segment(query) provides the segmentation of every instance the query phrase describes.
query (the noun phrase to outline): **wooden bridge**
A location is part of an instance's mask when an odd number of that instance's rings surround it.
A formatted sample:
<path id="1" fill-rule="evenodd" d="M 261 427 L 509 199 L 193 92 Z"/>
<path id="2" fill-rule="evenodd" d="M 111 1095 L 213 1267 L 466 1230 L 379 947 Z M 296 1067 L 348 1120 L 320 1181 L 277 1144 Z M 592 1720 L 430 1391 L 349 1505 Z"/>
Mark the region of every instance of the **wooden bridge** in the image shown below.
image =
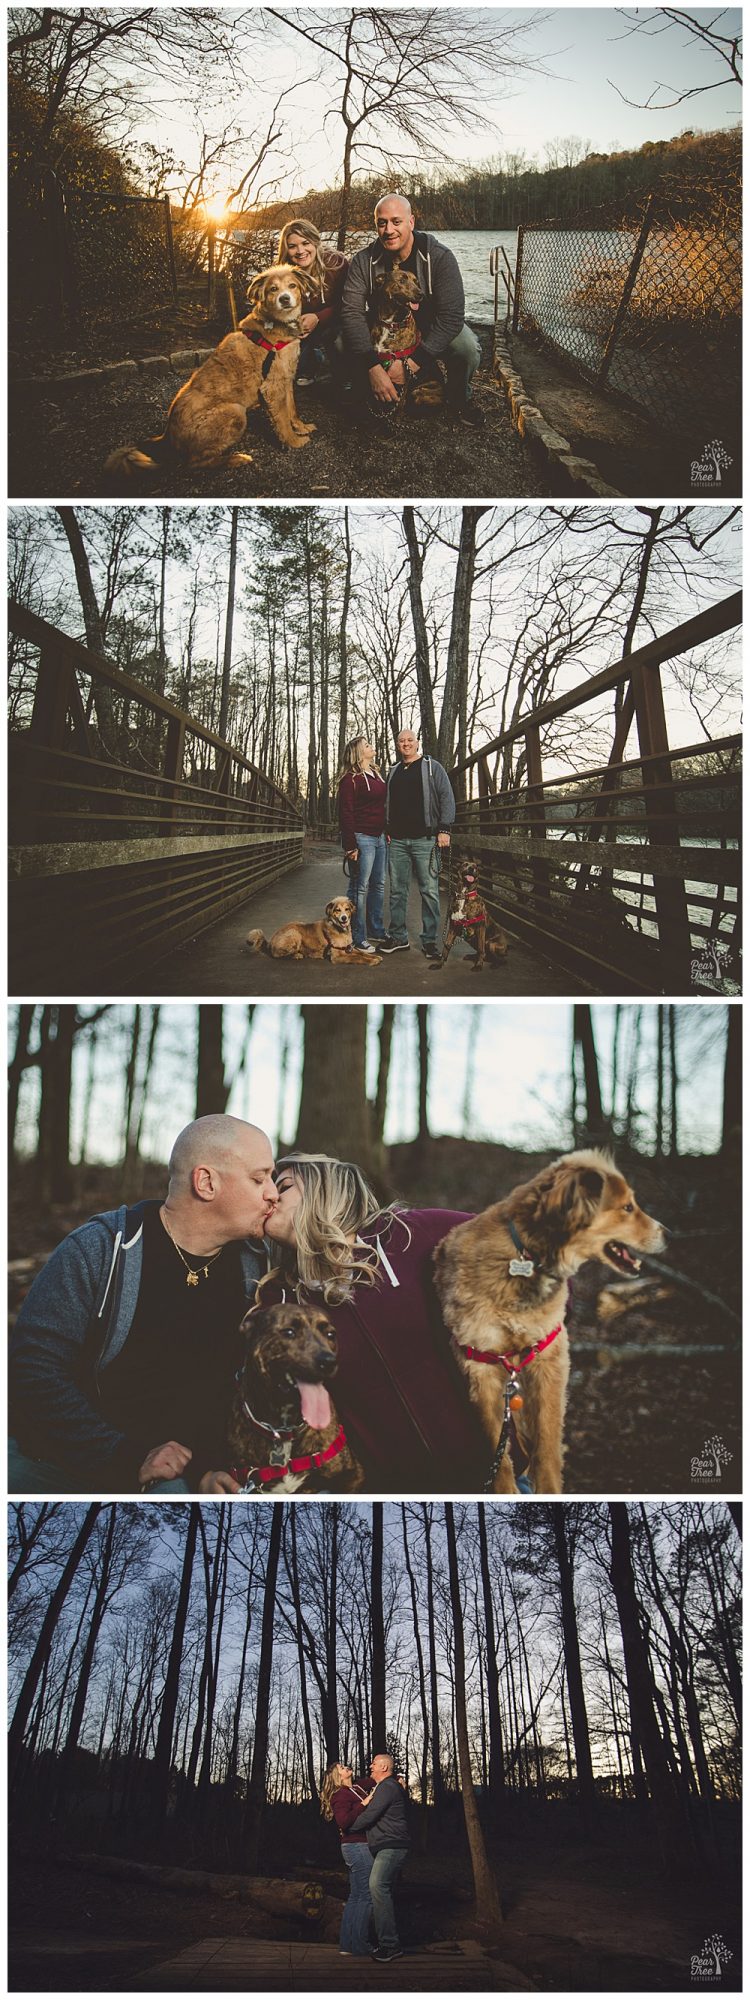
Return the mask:
<path id="1" fill-rule="evenodd" d="M 30 612 L 11 602 L 9 628 L 34 649 L 33 705 L 27 729 L 11 736 L 9 760 L 10 866 L 10 979 L 13 992 L 85 992 L 116 981 L 119 971 L 156 962 L 165 952 L 200 932 L 301 859 L 304 828 L 300 810 L 244 755 L 171 702 Z"/>
<path id="2" fill-rule="evenodd" d="M 458 800 L 455 845 L 479 859 L 484 900 L 498 921 L 597 992 L 684 994 L 715 982 L 739 980 L 741 864 L 741 736 L 732 735 L 679 748 L 671 747 L 661 670 L 663 665 L 741 624 L 742 597 L 739 591 L 522 717 L 450 772 Z M 617 694 L 614 734 L 607 764 L 587 763 L 586 752 L 591 706 Z M 638 756 L 625 757 L 634 722 L 638 739 Z M 545 775 L 544 754 L 553 754 L 558 775 Z M 572 774 L 559 773 L 565 755 Z"/>
<path id="3" fill-rule="evenodd" d="M 661 676 L 663 665 L 740 624 L 742 594 L 736 593 L 558 697 L 515 719 L 505 731 L 455 767 L 450 775 L 458 798 L 455 853 L 475 852 L 488 908 L 524 950 L 528 963 L 521 991 L 535 990 L 528 965 L 539 964 L 539 989 L 679 995 L 707 986 L 726 991 L 739 978 L 740 906 L 741 739 L 738 735 L 672 748 Z M 250 761 L 189 714 L 41 619 L 11 602 L 9 629 L 29 645 L 33 693 L 10 750 L 10 986 L 12 993 L 128 991 L 158 964 L 243 905 L 246 924 L 257 921 L 248 901 L 302 861 L 304 826 L 300 810 Z M 592 716 L 601 741 L 613 728 L 601 698 L 616 695 L 614 733 L 607 764 L 586 761 Z M 357 979 L 358 996 L 389 990 L 386 965 Z M 625 756 L 633 723 L 637 729 L 638 755 Z M 215 990 L 205 980 L 182 990 Z M 544 964 L 557 976 L 544 984 Z"/>

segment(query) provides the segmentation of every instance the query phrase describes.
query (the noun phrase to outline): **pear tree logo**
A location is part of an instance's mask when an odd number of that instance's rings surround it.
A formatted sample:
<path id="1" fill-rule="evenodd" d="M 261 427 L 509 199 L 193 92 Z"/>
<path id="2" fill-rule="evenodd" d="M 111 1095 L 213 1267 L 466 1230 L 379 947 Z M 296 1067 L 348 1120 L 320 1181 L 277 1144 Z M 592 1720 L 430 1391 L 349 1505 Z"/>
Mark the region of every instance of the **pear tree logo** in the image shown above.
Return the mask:
<path id="1" fill-rule="evenodd" d="M 694 1481 L 713 1483 L 720 1480 L 723 1468 L 729 1464 L 733 1455 L 719 1435 L 715 1434 L 704 1443 L 701 1453 L 691 1458 L 691 1476 Z"/>
<path id="2" fill-rule="evenodd" d="M 722 486 L 722 474 L 734 461 L 719 438 L 704 445 L 700 459 L 691 461 L 691 482 L 694 487 L 717 490 Z"/>
<path id="3" fill-rule="evenodd" d="M 705 1939 L 701 1952 L 691 1955 L 691 1979 L 697 1982 L 715 1984 L 721 1982 L 723 1968 L 733 1958 L 733 1952 L 718 1932 Z"/>

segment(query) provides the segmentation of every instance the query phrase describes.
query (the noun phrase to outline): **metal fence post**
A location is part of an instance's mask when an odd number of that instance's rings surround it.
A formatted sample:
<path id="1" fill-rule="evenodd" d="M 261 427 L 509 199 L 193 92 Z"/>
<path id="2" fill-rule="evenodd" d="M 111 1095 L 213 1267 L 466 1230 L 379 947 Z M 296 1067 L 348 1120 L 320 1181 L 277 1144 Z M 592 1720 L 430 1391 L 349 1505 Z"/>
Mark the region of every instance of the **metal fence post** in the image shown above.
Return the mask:
<path id="1" fill-rule="evenodd" d="M 612 328 L 608 338 L 597 378 L 598 385 L 603 384 L 606 380 L 633 290 L 651 228 L 656 199 L 653 193 L 648 199 L 645 213 Z"/>
<path id="2" fill-rule="evenodd" d="M 517 249 L 513 305 L 512 332 L 517 333 L 519 324 L 521 300 L 521 281 L 525 225 L 519 224 L 518 228 Z"/>
<path id="3" fill-rule="evenodd" d="M 163 198 L 167 249 L 174 304 L 178 304 L 178 291 L 173 229 L 171 213 L 171 201 L 169 195 L 165 194 Z"/>

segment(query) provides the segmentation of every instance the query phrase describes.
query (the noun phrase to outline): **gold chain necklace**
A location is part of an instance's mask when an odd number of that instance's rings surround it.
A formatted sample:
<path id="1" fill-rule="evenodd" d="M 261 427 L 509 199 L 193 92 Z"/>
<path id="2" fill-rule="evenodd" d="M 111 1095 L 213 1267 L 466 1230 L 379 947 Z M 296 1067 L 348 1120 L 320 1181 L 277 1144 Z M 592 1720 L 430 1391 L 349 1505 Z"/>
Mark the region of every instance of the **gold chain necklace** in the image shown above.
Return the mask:
<path id="1" fill-rule="evenodd" d="M 190 1265 L 187 1258 L 176 1241 L 169 1226 L 165 1210 L 160 1207 L 160 1219 L 171 1242 L 187 1273 L 186 1284 L 191 1287 L 198 1286 L 201 1274 L 207 1278 L 211 1267 L 220 1257 L 225 1246 L 223 1245 L 215 1252 L 201 1265 L 197 1269 Z"/>

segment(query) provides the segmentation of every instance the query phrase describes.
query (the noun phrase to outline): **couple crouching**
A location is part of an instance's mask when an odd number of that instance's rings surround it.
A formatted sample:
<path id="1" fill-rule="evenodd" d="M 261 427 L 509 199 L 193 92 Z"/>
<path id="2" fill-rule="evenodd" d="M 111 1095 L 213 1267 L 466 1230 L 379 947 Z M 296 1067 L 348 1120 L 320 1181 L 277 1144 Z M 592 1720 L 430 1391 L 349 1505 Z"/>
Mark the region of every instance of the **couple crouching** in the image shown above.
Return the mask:
<path id="1" fill-rule="evenodd" d="M 340 1836 L 342 1856 L 349 1875 L 349 1895 L 343 1913 L 340 1935 L 340 1954 L 363 1958 L 370 1955 L 382 1963 L 403 1955 L 396 1927 L 392 1891 L 410 1847 L 407 1823 L 405 1787 L 395 1774 L 393 1757 L 383 1752 L 374 1756 L 370 1766 L 371 1788 L 353 1781 L 352 1768 L 335 1762 L 328 1769 L 320 1793 L 323 1818 L 336 1821 Z M 369 1929 L 372 1916 L 378 1945 L 370 1952 Z"/>
<path id="2" fill-rule="evenodd" d="M 384 778 L 376 766 L 374 749 L 365 736 L 359 735 L 346 744 L 338 789 L 339 818 L 342 843 L 350 871 L 352 900 L 356 903 L 351 933 L 355 947 L 380 954 L 409 949 L 406 916 L 412 874 L 420 890 L 422 916 L 421 947 L 427 959 L 439 959 L 440 899 L 440 850 L 449 848 L 456 803 L 448 774 L 438 760 L 420 752 L 418 733 L 403 727 L 395 740 L 399 758 Z M 384 906 L 386 867 L 390 883 L 389 928 L 385 929 Z"/>

